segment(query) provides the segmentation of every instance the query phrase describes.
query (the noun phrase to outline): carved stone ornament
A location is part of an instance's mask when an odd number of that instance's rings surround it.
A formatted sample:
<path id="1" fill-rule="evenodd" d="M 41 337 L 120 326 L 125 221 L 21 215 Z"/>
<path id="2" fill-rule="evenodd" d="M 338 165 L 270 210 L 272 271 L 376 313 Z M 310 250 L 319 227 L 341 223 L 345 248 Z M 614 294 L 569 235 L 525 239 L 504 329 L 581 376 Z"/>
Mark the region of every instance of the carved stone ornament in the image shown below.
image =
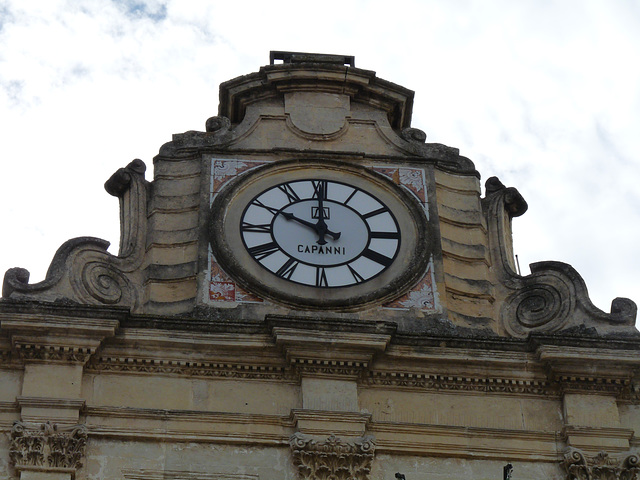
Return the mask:
<path id="1" fill-rule="evenodd" d="M 290 439 L 290 445 L 292 452 L 294 464 L 298 470 L 300 478 L 304 480 L 365 480 L 369 478 L 372 462 L 374 457 L 375 443 L 373 436 L 365 436 L 349 442 L 343 441 L 333 434 L 324 441 L 317 440 L 307 435 L 297 432 Z"/>
<path id="2" fill-rule="evenodd" d="M 639 464 L 640 460 L 638 454 L 629 454 L 623 457 L 612 457 L 603 451 L 594 456 L 587 456 L 581 451 L 575 448 L 569 447 L 565 453 L 563 465 L 567 473 L 567 480 L 638 480 L 640 472 Z"/>
<path id="3" fill-rule="evenodd" d="M 84 365 L 89 359 L 96 349 L 88 347 L 51 345 L 41 345 L 34 343 L 29 343 L 17 341 L 14 344 L 17 351 L 24 360 L 47 362 L 75 363 Z"/>
<path id="4" fill-rule="evenodd" d="M 17 470 L 29 470 L 67 472 L 73 473 L 82 466 L 82 460 L 84 456 L 87 439 L 87 430 L 84 425 L 62 426 L 48 422 L 44 423 L 33 423 L 15 422 L 11 431 L 10 460 Z"/>
<path id="5" fill-rule="evenodd" d="M 121 306 L 129 307 L 135 310 L 141 303 L 141 290 L 136 286 L 142 283 L 139 271 L 144 256 L 145 246 L 147 214 L 147 182 L 144 178 L 146 167 L 142 160 L 136 159 L 114 173 L 105 184 L 105 188 L 109 194 L 119 197 L 120 203 L 121 233 L 119 255 L 115 256 L 108 252 L 109 242 L 98 238 L 88 237 L 81 237 L 68 240 L 57 251 L 47 272 L 45 280 L 34 284 L 29 283 L 30 274 L 25 268 L 12 268 L 6 272 L 2 289 L 3 298 L 22 299 L 35 299 L 39 301 L 70 301 L 82 304 Z"/>
<path id="6" fill-rule="evenodd" d="M 499 267 L 497 271 L 501 282 L 506 288 L 506 295 L 500 311 L 502 325 L 507 334 L 514 337 L 525 337 L 531 333 L 551 333 L 574 328 L 595 328 L 600 333 L 636 332 L 634 326 L 638 308 L 632 300 L 624 298 L 617 298 L 612 302 L 611 313 L 605 313 L 593 305 L 588 295 L 585 283 L 577 271 L 567 264 L 553 261 L 538 262 L 530 265 L 531 274 L 523 276 L 516 272 L 514 261 L 511 227 L 512 218 L 524 214 L 528 207 L 526 202 L 515 188 L 507 188 L 495 177 L 490 177 L 485 184 L 486 195 L 482 203 L 488 226 L 491 248 Z"/>
<path id="7" fill-rule="evenodd" d="M 422 143 L 426 143 L 427 136 L 425 132 L 419 129 L 415 128 L 404 128 L 401 133 L 401 137 L 405 140 L 411 142 Z"/>

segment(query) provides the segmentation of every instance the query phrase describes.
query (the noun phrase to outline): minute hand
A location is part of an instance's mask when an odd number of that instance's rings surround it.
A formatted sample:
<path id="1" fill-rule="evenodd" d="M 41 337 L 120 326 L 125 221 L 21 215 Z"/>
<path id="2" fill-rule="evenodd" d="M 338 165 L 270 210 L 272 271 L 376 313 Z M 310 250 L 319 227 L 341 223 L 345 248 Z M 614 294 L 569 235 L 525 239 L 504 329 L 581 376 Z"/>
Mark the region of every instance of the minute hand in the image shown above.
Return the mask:
<path id="1" fill-rule="evenodd" d="M 286 212 L 279 212 L 288 220 L 293 220 L 312 229 L 317 233 L 318 229 L 318 225 L 300 218 L 290 213 Z M 325 234 L 331 236 L 335 240 L 339 239 L 341 234 L 340 232 L 333 232 L 325 229 Z"/>

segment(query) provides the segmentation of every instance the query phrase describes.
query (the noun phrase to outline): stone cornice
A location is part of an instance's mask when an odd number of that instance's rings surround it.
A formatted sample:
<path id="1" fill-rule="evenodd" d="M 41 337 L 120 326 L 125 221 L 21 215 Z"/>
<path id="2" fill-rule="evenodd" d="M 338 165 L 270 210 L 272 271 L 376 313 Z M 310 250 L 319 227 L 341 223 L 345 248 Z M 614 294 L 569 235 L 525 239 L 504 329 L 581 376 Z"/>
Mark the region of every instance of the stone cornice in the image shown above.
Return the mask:
<path id="1" fill-rule="evenodd" d="M 281 380 L 288 380 L 287 371 L 283 366 L 271 365 L 261 365 L 241 363 L 236 361 L 230 362 L 191 361 L 172 359 L 146 358 L 128 356 L 119 356 L 101 355 L 86 366 L 88 372 L 122 372 L 156 374 L 172 374 L 185 376 L 231 378 L 236 379 Z"/>
<path id="2" fill-rule="evenodd" d="M 398 334 L 394 323 L 362 320 L 268 317 L 262 324 L 228 320 L 203 333 L 200 320 L 131 315 L 119 308 L 80 306 L 77 311 L 65 305 L 49 305 L 36 308 L 32 302 L 0 302 L 0 332 L 6 336 L 0 342 L 2 368 L 18 368 L 17 356 L 27 362 L 56 362 L 79 364 L 87 362 L 87 370 L 95 372 L 121 372 L 156 373 L 208 377 L 290 381 L 299 381 L 300 376 L 318 376 L 354 379 L 371 387 L 412 388 L 451 392 L 455 391 L 527 395 L 556 395 L 563 392 L 580 392 L 613 395 L 626 402 L 640 403 L 634 382 L 640 370 L 640 342 L 634 338 L 600 338 L 596 336 L 536 334 L 525 340 L 495 337 L 471 338 L 458 336 Z M 117 328 L 121 324 L 137 326 L 131 328 Z"/>
<path id="3" fill-rule="evenodd" d="M 563 392 L 578 393 L 600 393 L 618 396 L 628 393 L 633 379 L 640 369 L 640 358 L 636 352 L 599 348 L 598 349 L 561 346 L 545 345 L 538 348 L 538 358 L 541 364 L 547 367 L 549 378 L 559 384 Z"/>
<path id="4" fill-rule="evenodd" d="M 121 307 L 39 302 L 24 300 L 2 299 L 0 303 L 0 326 L 8 319 L 18 316 L 59 318 L 75 324 L 77 319 L 116 320 L 122 330 L 159 331 L 198 336 L 203 333 L 226 333 L 231 335 L 270 334 L 274 325 L 285 325 L 290 322 L 320 331 L 329 331 L 345 324 L 349 330 L 358 327 L 357 331 L 386 334 L 391 335 L 390 345 L 412 347 L 440 347 L 450 349 L 463 348 L 473 351 L 535 352 L 540 346 L 550 346 L 575 347 L 587 349 L 607 349 L 611 352 L 625 351 L 640 352 L 640 335 L 617 335 L 599 336 L 593 329 L 578 330 L 556 334 L 533 333 L 526 338 L 501 337 L 489 331 L 457 327 L 438 317 L 425 319 L 424 325 L 416 325 L 412 332 L 405 331 L 391 321 L 374 321 L 370 319 L 302 318 L 285 315 L 269 316 L 265 319 L 252 321 L 225 316 L 221 313 L 195 309 L 191 316 L 134 315 L 126 308 Z M 0 334 L 5 330 L 0 328 Z"/>
<path id="5" fill-rule="evenodd" d="M 374 386 L 390 387 L 396 389 L 418 389 L 432 391 L 475 393 L 488 393 L 541 396 L 548 397 L 559 397 L 559 389 L 551 383 L 545 380 L 491 377 L 479 376 L 442 375 L 425 373 L 372 371 L 366 380 L 367 385 Z"/>
<path id="6" fill-rule="evenodd" d="M 119 325 L 119 319 L 107 317 L 96 317 L 59 313 L 51 314 L 45 311 L 37 312 L 4 312 L 0 309 L 0 323 L 3 333 L 12 333 L 17 332 L 22 335 L 35 334 L 43 335 L 43 328 L 47 328 L 46 333 L 51 336 L 101 338 L 113 335 Z"/>
<path id="7" fill-rule="evenodd" d="M 598 363 L 604 365 L 603 368 L 615 368 L 618 366 L 630 366 L 636 368 L 640 367 L 640 358 L 637 351 L 626 351 L 617 349 L 601 348 L 591 348 L 590 346 L 578 347 L 574 347 L 563 345 L 542 345 L 537 349 L 537 353 L 540 360 L 546 362 L 559 362 L 580 364 L 586 359 L 595 355 L 598 357 Z"/>
<path id="8" fill-rule="evenodd" d="M 410 126 L 414 92 L 403 87 L 376 77 L 375 72 L 352 67 L 324 64 L 297 64 L 295 65 L 271 65 L 262 67 L 259 72 L 246 75 L 225 82 L 220 85 L 220 96 L 219 115 L 228 117 L 233 124 L 240 122 L 244 116 L 247 105 L 258 99 L 281 96 L 285 92 L 315 90 L 350 95 L 353 101 L 366 103 L 387 113 L 392 127 L 400 129 Z"/>
<path id="9" fill-rule="evenodd" d="M 359 323 L 330 321 L 326 323 L 335 328 L 318 328 L 307 321 L 292 324 L 283 319 L 271 318 L 272 334 L 276 345 L 282 349 L 287 360 L 298 375 L 305 376 L 357 379 L 369 366 L 375 354 L 384 352 L 391 339 L 390 326 L 384 323 L 363 322 Z"/>
<path id="10" fill-rule="evenodd" d="M 0 316 L 1 327 L 0 331 L 8 337 L 14 349 L 25 362 L 49 362 L 79 364 L 84 365 L 95 352 L 105 338 L 115 335 L 119 323 L 117 319 L 107 318 L 66 317 L 61 315 L 33 314 L 18 313 L 7 315 L 3 313 Z"/>

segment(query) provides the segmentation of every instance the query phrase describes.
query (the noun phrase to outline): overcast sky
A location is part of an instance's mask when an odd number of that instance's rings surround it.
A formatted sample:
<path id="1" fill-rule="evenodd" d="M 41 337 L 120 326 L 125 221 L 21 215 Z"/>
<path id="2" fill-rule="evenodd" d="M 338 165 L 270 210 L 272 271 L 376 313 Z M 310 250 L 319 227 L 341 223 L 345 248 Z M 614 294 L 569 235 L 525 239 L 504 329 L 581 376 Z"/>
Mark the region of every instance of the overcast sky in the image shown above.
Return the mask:
<path id="1" fill-rule="evenodd" d="M 514 220 L 515 246 L 524 275 L 530 263 L 551 259 L 569 263 L 584 277 L 594 305 L 608 312 L 612 298 L 625 295 L 640 304 L 640 2 L 620 0 L 344 1 L 122 1 L 90 0 L 64 1 L 0 0 L 0 137 L 2 144 L 0 180 L 0 271 L 19 265 L 31 271 L 32 282 L 42 280 L 55 250 L 68 238 L 89 235 L 112 241 L 111 252 L 117 253 L 119 234 L 118 201 L 102 188 L 111 174 L 135 158 L 145 160 L 151 180 L 154 156 L 173 133 L 203 129 L 207 118 L 217 113 L 219 83 L 267 65 L 270 49 L 355 55 L 357 67 L 376 71 L 378 76 L 416 91 L 412 126 L 426 131 L 429 140 L 455 147 L 474 162 L 484 181 L 494 175 L 519 190 L 529 204 L 529 212 Z"/>

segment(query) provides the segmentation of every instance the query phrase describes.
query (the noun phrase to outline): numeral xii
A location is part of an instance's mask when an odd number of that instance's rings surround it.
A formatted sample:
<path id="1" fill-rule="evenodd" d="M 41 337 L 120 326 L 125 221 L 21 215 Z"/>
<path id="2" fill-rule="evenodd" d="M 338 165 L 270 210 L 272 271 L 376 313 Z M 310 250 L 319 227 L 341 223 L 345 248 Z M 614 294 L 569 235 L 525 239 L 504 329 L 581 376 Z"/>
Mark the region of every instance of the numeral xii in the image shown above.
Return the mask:
<path id="1" fill-rule="evenodd" d="M 314 193 L 312 198 L 317 198 L 320 196 L 324 199 L 326 199 L 328 184 L 328 182 L 324 180 L 319 180 L 317 181 L 312 181 L 313 186 L 314 190 Z"/>

